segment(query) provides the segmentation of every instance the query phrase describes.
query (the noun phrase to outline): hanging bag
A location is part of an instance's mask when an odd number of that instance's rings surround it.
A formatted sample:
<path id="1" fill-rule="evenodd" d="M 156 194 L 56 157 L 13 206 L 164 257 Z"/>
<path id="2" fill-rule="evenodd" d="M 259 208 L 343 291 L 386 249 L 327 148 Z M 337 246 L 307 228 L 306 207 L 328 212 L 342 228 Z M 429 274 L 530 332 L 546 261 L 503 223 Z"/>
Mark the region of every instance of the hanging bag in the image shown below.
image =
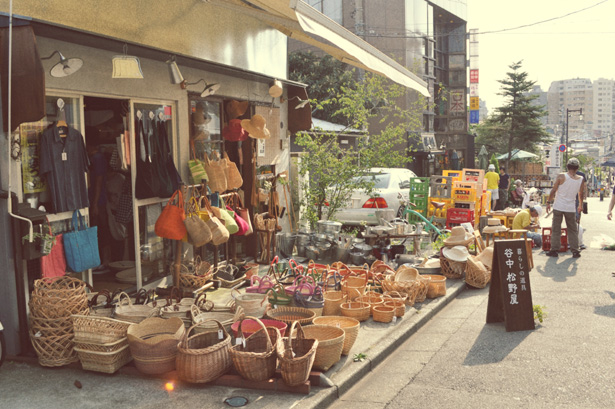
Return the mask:
<path id="1" fill-rule="evenodd" d="M 248 209 L 243 207 L 240 196 L 235 192 L 231 197 L 231 206 L 235 213 L 235 219 L 239 227 L 239 231 L 237 235 L 247 236 L 253 233 L 253 229 Z"/>
<path id="2" fill-rule="evenodd" d="M 182 183 L 182 180 L 177 169 L 173 160 L 172 154 L 169 143 L 169 139 L 166 126 L 166 121 L 163 120 L 161 115 L 161 120 L 157 123 L 158 131 L 158 136 L 160 144 L 162 161 L 164 162 L 167 169 L 169 175 L 172 188 L 172 192 L 173 191 L 177 190 Z"/>
<path id="3" fill-rule="evenodd" d="M 239 232 L 239 227 L 235 220 L 235 215 L 234 211 L 226 206 L 225 205 L 223 200 L 221 200 L 220 207 L 214 210 L 220 214 L 220 218 L 224 223 L 230 234 L 235 234 Z"/>
<path id="4" fill-rule="evenodd" d="M 97 227 L 87 227 L 78 209 L 73 212 L 72 223 L 73 231 L 64 234 L 63 239 L 66 261 L 70 270 L 74 272 L 81 272 L 98 266 L 101 264 L 99 255 L 98 242 Z"/>
<path id="5" fill-rule="evenodd" d="M 212 244 L 219 245 L 227 242 L 230 238 L 230 234 L 228 230 L 224 225 L 214 214 L 211 206 L 206 196 L 202 196 L 200 205 L 202 210 L 205 209 L 209 214 L 209 218 L 206 222 L 212 233 Z"/>
<path id="6" fill-rule="evenodd" d="M 212 240 L 212 233 L 204 220 L 200 216 L 198 204 L 195 197 L 191 198 L 191 199 L 186 212 L 186 218 L 183 220 L 188 234 L 188 240 L 194 247 L 201 247 Z"/>
<path id="7" fill-rule="evenodd" d="M 138 148 L 136 153 L 137 167 L 137 171 L 135 187 L 135 198 L 142 199 L 156 197 L 160 189 L 160 182 L 155 172 L 152 162 L 152 154 L 149 141 L 149 135 L 145 131 L 142 119 L 138 118 L 135 122 L 135 129 L 137 138 Z"/>
<path id="8" fill-rule="evenodd" d="M 201 184 L 203 180 L 209 181 L 208 175 L 204 167 L 202 162 L 196 158 L 195 148 L 193 140 L 191 143 L 191 158 L 188 162 L 188 165 L 192 180 L 192 184 Z"/>
<path id="9" fill-rule="evenodd" d="M 49 235 L 53 236 L 53 245 L 49 254 L 41 257 L 41 274 L 43 278 L 48 277 L 55 277 L 64 276 L 66 271 L 66 262 L 63 243 L 61 234 L 54 236 L 48 219 L 46 219 L 49 230 Z"/>
<path id="10" fill-rule="evenodd" d="M 241 174 L 238 169 L 236 163 L 231 160 L 225 151 L 222 160 L 226 162 L 227 190 L 239 189 L 243 184 L 243 180 Z"/>
<path id="11" fill-rule="evenodd" d="M 210 160 L 206 153 L 204 156 L 204 167 L 207 174 L 209 178 L 208 185 L 213 192 L 219 192 L 221 193 L 227 191 L 226 166 L 226 161 L 220 160 Z"/>
<path id="12" fill-rule="evenodd" d="M 171 197 L 155 223 L 155 233 L 160 237 L 175 240 L 181 240 L 186 235 L 187 231 L 184 222 L 185 217 L 183 196 L 181 190 L 177 190 Z M 173 204 L 176 197 L 178 201 L 177 205 Z"/>
<path id="13" fill-rule="evenodd" d="M 152 163 L 153 170 L 155 177 L 158 177 L 159 181 L 157 196 L 165 198 L 170 197 L 177 188 L 173 186 L 167 165 L 167 157 L 161 143 L 160 134 L 160 128 L 154 118 L 154 114 L 150 112 L 150 119 L 151 117 L 150 125 L 153 131 L 150 140 Z"/>

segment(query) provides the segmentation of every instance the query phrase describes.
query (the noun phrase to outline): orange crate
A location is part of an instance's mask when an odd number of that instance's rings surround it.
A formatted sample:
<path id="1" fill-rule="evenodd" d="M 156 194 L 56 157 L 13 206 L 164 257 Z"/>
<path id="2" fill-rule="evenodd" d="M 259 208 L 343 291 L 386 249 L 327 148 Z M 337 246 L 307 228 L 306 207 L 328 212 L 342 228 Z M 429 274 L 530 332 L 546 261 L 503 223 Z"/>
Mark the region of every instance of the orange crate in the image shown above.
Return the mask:
<path id="1" fill-rule="evenodd" d="M 462 180 L 462 171 L 460 170 L 443 170 L 442 172 L 442 176 L 452 177 L 453 182 Z"/>
<path id="2" fill-rule="evenodd" d="M 430 217 L 434 214 L 435 208 L 431 203 L 431 201 L 442 202 L 446 203 L 446 205 L 436 213 L 435 217 L 442 217 L 442 218 L 446 217 L 446 213 L 447 209 L 454 207 L 454 203 L 452 199 L 441 198 L 437 197 L 431 197 L 429 198 L 428 207 L 428 217 Z"/>
<path id="3" fill-rule="evenodd" d="M 475 182 L 479 184 L 479 187 L 483 185 L 484 174 L 484 170 L 480 169 L 463 169 L 462 178 L 461 180 L 467 182 Z"/>
<path id="4" fill-rule="evenodd" d="M 456 202 L 467 202 L 476 203 L 476 189 L 455 187 L 453 189 L 453 200 Z"/>

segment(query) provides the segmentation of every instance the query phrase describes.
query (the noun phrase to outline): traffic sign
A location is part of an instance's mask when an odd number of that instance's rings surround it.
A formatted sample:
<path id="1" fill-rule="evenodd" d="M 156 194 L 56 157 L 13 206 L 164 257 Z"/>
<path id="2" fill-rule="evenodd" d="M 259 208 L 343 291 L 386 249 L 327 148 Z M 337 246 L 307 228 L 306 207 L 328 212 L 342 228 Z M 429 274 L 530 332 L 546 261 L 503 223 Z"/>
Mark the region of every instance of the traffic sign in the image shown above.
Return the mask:
<path id="1" fill-rule="evenodd" d="M 559 149 L 560 152 L 565 152 L 566 150 L 566 145 L 562 144 L 561 144 L 558 149 Z"/>

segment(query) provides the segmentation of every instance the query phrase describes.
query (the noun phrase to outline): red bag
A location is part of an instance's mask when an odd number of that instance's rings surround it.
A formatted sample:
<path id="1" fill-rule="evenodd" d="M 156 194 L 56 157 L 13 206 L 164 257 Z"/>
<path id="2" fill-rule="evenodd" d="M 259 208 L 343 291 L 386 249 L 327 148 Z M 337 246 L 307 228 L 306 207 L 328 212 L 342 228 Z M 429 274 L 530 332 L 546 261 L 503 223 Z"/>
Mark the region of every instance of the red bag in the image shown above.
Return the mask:
<path id="1" fill-rule="evenodd" d="M 41 274 L 43 278 L 48 277 L 57 277 L 64 276 L 66 271 L 66 262 L 63 243 L 62 234 L 54 236 L 54 243 L 49 254 L 41 257 L 40 259 L 41 267 Z M 53 236 L 51 227 L 48 223 L 49 229 L 49 234 Z"/>
<path id="2" fill-rule="evenodd" d="M 184 221 L 185 217 L 183 196 L 180 190 L 177 190 L 171 197 L 155 223 L 155 234 L 161 237 L 174 240 L 181 240 L 187 233 Z M 177 195 L 178 197 L 178 204 L 176 205 L 172 203 Z"/>

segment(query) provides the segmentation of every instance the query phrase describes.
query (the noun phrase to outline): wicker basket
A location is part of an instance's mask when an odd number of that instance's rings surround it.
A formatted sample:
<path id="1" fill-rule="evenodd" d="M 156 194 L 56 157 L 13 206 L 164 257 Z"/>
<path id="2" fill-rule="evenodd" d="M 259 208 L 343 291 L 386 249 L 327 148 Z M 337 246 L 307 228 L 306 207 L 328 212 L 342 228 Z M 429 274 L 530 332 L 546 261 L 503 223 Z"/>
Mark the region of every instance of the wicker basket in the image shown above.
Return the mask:
<path id="1" fill-rule="evenodd" d="M 403 265 L 396 270 L 394 277 L 394 281 L 400 282 L 413 281 L 417 280 L 419 276 L 419 273 L 417 269 Z"/>
<path id="2" fill-rule="evenodd" d="M 348 275 L 343 278 L 341 287 L 342 289 L 342 293 L 348 297 L 351 300 L 364 294 L 368 283 L 368 276 L 367 271 L 363 271 L 363 273 L 358 275 Z"/>
<path id="3" fill-rule="evenodd" d="M 345 336 L 345 332 L 343 329 L 326 325 L 312 325 L 302 328 L 307 339 L 315 339 L 319 342 L 312 368 L 326 371 L 341 359 Z"/>
<path id="4" fill-rule="evenodd" d="M 237 305 L 242 307 L 246 315 L 253 316 L 260 318 L 264 315 L 269 305 L 268 298 L 268 294 L 260 294 L 248 293 L 240 294 L 238 290 L 233 290 L 231 294 L 235 301 Z"/>
<path id="5" fill-rule="evenodd" d="M 371 314 L 371 308 L 369 304 L 360 302 L 346 302 L 341 305 L 341 315 L 349 317 L 354 318 L 361 322 L 368 320 Z"/>
<path id="6" fill-rule="evenodd" d="M 379 305 L 373 308 L 373 320 L 377 322 L 390 323 L 396 315 L 396 307 L 392 306 Z"/>
<path id="7" fill-rule="evenodd" d="M 180 281 L 179 283 L 181 288 L 188 288 L 197 289 L 205 285 L 207 282 L 213 278 L 213 268 L 211 264 L 207 262 L 200 262 L 196 268 L 195 267 L 195 272 L 191 272 L 185 265 L 181 264 Z"/>
<path id="8" fill-rule="evenodd" d="M 324 300 L 324 305 L 322 313 L 323 316 L 332 316 L 341 315 L 341 311 L 340 306 L 345 301 L 345 297 L 342 291 L 328 291 L 323 294 Z"/>
<path id="9" fill-rule="evenodd" d="M 476 288 L 485 288 L 489 282 L 491 278 L 491 272 L 485 267 L 483 263 L 479 261 L 472 256 L 469 256 L 467 262 L 465 274 L 465 278 L 466 284 Z"/>
<path id="10" fill-rule="evenodd" d="M 417 302 L 419 303 L 425 301 L 427 295 L 430 278 L 422 275 L 419 275 L 417 278 L 418 285 L 417 294 L 415 299 L 415 303 Z"/>
<path id="11" fill-rule="evenodd" d="M 159 315 L 159 308 L 152 305 L 145 305 L 133 304 L 131 299 L 126 293 L 122 292 L 119 297 L 119 301 L 115 309 L 114 315 L 116 319 L 135 323 L 139 323 L 147 318 L 155 317 Z"/>
<path id="12" fill-rule="evenodd" d="M 51 296 L 41 295 L 34 292 L 29 301 L 29 306 L 30 314 L 42 318 L 49 318 L 49 319 L 69 317 L 74 314 L 88 314 L 89 307 L 88 306 L 89 301 L 86 293 L 67 295 L 66 297 L 60 296 Z"/>
<path id="13" fill-rule="evenodd" d="M 72 315 L 72 320 L 75 337 L 75 342 L 86 343 L 96 343 L 101 344 L 112 343 L 126 337 L 128 328 L 132 323 L 104 317 L 77 315 Z"/>
<path id="14" fill-rule="evenodd" d="M 343 316 L 333 317 L 324 316 L 322 317 L 317 317 L 313 320 L 314 325 L 326 325 L 343 329 L 345 333 L 344 343 L 342 350 L 342 355 L 348 355 L 357 338 L 360 327 L 360 322 L 356 319 L 349 317 L 341 317 Z"/>
<path id="15" fill-rule="evenodd" d="M 395 316 L 399 318 L 404 317 L 406 308 L 405 301 L 398 299 L 390 298 L 392 299 L 385 300 L 384 304 L 382 304 L 386 307 L 394 307 L 395 309 Z"/>
<path id="16" fill-rule="evenodd" d="M 76 345 L 74 349 L 76 351 L 83 369 L 93 371 L 107 373 L 114 373 L 123 366 L 132 360 L 132 358 L 128 344 L 126 344 L 116 351 L 103 352 L 79 348 Z"/>
<path id="17" fill-rule="evenodd" d="M 309 309 L 300 307 L 293 307 L 281 306 L 274 309 L 271 309 L 267 311 L 266 315 L 268 318 L 284 322 L 289 325 L 295 321 L 302 325 L 307 325 L 311 324 L 316 314 L 313 309 Z"/>
<path id="18" fill-rule="evenodd" d="M 447 277 L 440 275 L 425 275 L 430 277 L 430 282 L 428 287 L 427 298 L 433 299 L 439 297 L 446 295 L 446 281 Z"/>
<path id="19" fill-rule="evenodd" d="M 413 306 L 417 295 L 419 290 L 419 285 L 418 281 L 393 281 L 389 279 L 385 279 L 381 281 L 385 293 L 390 292 L 397 292 L 407 297 L 405 300 L 407 306 Z"/>
<path id="20" fill-rule="evenodd" d="M 370 311 L 373 315 L 373 308 L 379 305 L 383 305 L 384 301 L 382 294 L 377 294 L 371 293 L 373 294 L 368 294 L 358 297 L 353 301 L 366 303 L 370 305 L 371 311 Z"/>
<path id="21" fill-rule="evenodd" d="M 43 336 L 39 336 L 30 329 L 30 338 L 35 351 L 38 357 L 39 364 L 42 366 L 53 367 L 62 366 L 79 361 L 73 346 L 73 339 L 74 335 L 71 333 L 67 333 L 62 335 L 45 337 Z"/>
<path id="22" fill-rule="evenodd" d="M 234 366 L 238 373 L 245 379 L 253 381 L 262 381 L 273 377 L 277 368 L 277 357 L 276 352 L 277 346 L 282 337 L 278 328 L 272 327 L 265 327 L 264 323 L 257 318 L 245 317 L 252 320 L 252 322 L 256 321 L 261 328 L 245 339 L 242 329 L 243 320 L 239 323 L 238 334 L 237 338 L 240 343 L 230 348 L 230 355 Z"/>
<path id="23" fill-rule="evenodd" d="M 230 333 L 232 324 L 241 318 L 244 314 L 243 307 L 238 307 L 235 312 L 215 311 L 209 311 L 203 312 L 194 304 L 191 308 L 192 325 L 196 325 L 193 331 L 196 334 L 200 333 L 218 331 L 218 326 L 215 321 L 217 321 L 221 323 L 226 331 Z"/>
<path id="24" fill-rule="evenodd" d="M 128 341 L 127 336 L 116 341 L 109 343 L 94 343 L 80 342 L 74 339 L 74 347 L 82 350 L 96 352 L 116 352 L 123 348 L 124 346 L 128 346 Z"/>
<path id="25" fill-rule="evenodd" d="M 34 281 L 33 296 L 42 297 L 54 297 L 66 299 L 76 295 L 85 295 L 86 284 L 84 281 L 68 276 L 63 276 L 59 277 L 45 277 Z"/>
<path id="26" fill-rule="evenodd" d="M 113 308 L 112 299 L 111 293 L 107 290 L 103 290 L 96 293 L 91 293 L 92 296 L 89 301 L 89 315 L 99 316 L 106 317 L 112 317 L 113 313 Z M 104 300 L 99 300 L 99 297 L 104 297 Z"/>
<path id="27" fill-rule="evenodd" d="M 127 334 L 131 352 L 135 361 L 135 365 L 139 371 L 145 374 L 163 374 L 175 369 L 175 360 L 179 341 L 184 335 L 186 330 L 183 321 L 177 317 L 166 319 L 154 317 L 148 318 L 137 324 L 131 325 L 128 329 Z"/>
<path id="28" fill-rule="evenodd" d="M 466 266 L 466 262 L 451 261 L 441 255 L 440 259 L 441 269 L 442 275 L 450 279 L 458 279 L 463 278 L 463 274 Z"/>
<path id="29" fill-rule="evenodd" d="M 38 318 L 34 315 L 30 315 L 29 320 L 30 328 L 33 333 L 46 337 L 63 335 L 69 333 L 73 333 L 72 322 L 70 318 L 56 318 L 52 319 L 42 318 Z"/>
<path id="30" fill-rule="evenodd" d="M 277 356 L 280 363 L 280 369 L 282 378 L 285 383 L 290 386 L 297 386 L 303 384 L 308 380 L 315 356 L 318 345 L 318 340 L 312 339 L 307 339 L 301 326 L 298 322 L 293 322 L 289 334 L 289 338 L 284 338 L 277 344 Z M 294 339 L 292 334 L 295 334 Z"/>
<path id="31" fill-rule="evenodd" d="M 215 380 L 229 370 L 232 365 L 230 354 L 231 337 L 224 329 L 221 323 L 214 320 L 218 325 L 219 331 L 202 333 L 189 336 L 190 332 L 196 327 L 192 326 L 182 337 L 178 346 L 176 367 L 179 378 L 187 382 L 194 383 L 206 383 Z"/>

